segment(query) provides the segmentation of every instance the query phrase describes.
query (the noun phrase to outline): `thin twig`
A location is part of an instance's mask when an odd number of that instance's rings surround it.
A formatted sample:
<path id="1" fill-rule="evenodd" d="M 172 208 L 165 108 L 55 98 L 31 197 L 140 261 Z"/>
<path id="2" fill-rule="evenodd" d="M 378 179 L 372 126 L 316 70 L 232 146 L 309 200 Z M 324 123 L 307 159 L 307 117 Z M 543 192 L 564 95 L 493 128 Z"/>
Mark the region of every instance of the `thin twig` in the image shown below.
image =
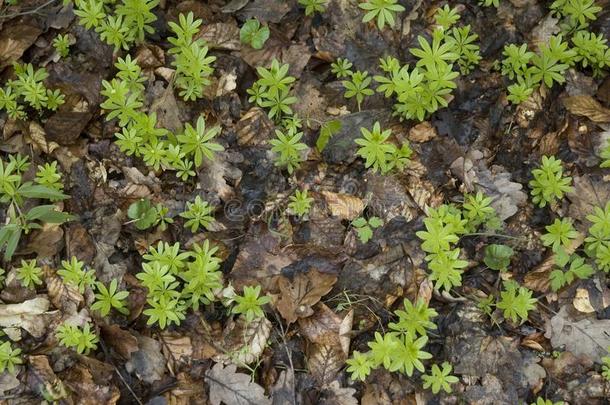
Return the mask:
<path id="1" fill-rule="evenodd" d="M 45 3 L 31 10 L 10 14 L 0 16 L 0 19 L 4 19 L 16 17 L 25 15 L 34 14 L 41 10 L 42 9 L 55 2 L 57 1 L 55 0 L 50 0 Z"/>

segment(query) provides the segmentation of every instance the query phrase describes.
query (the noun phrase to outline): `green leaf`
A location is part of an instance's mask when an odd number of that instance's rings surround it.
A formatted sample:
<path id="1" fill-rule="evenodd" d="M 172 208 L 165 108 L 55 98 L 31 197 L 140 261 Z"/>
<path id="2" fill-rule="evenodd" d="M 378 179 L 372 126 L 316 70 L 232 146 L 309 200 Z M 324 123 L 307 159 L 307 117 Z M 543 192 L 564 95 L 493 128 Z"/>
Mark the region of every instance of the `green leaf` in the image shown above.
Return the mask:
<path id="1" fill-rule="evenodd" d="M 258 20 L 254 19 L 251 19 L 246 21 L 240 30 L 240 42 L 250 44 L 251 47 L 258 50 L 262 48 L 269 37 L 270 31 L 267 26 L 262 26 Z"/>
<path id="2" fill-rule="evenodd" d="M 28 221 L 38 220 L 49 223 L 55 223 L 60 224 L 70 220 L 74 219 L 75 217 L 68 213 L 57 211 L 55 205 L 40 205 L 33 208 L 27 212 L 25 216 Z"/>
<path id="3" fill-rule="evenodd" d="M 505 271 L 510 263 L 510 260 L 514 252 L 512 248 L 505 245 L 493 244 L 486 247 L 485 252 L 484 263 L 490 268 L 494 270 L 501 271 Z"/>
<path id="4" fill-rule="evenodd" d="M 328 143 L 331 137 L 339 131 L 341 130 L 342 125 L 341 121 L 337 120 L 326 121 L 320 128 L 320 133 L 316 142 L 316 146 L 318 151 L 322 152 Z"/>
<path id="5" fill-rule="evenodd" d="M 69 196 L 55 189 L 51 188 L 41 185 L 35 185 L 29 182 L 23 184 L 17 191 L 18 194 L 24 197 L 29 198 L 40 198 L 54 200 L 62 200 L 68 198 Z"/>
<path id="6" fill-rule="evenodd" d="M 131 204 L 128 209 L 128 214 L 127 212 L 129 218 L 135 220 L 135 224 L 137 229 L 142 230 L 146 229 L 152 226 L 156 220 L 157 214 L 156 210 L 148 199 L 142 199 L 138 201 Z"/>

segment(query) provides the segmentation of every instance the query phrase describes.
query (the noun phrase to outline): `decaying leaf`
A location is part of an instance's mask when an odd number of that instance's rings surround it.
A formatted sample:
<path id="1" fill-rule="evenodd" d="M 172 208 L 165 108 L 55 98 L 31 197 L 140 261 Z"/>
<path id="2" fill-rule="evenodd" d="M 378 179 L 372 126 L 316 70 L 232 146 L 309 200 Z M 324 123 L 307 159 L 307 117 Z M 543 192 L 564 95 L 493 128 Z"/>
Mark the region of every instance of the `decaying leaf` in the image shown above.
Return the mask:
<path id="1" fill-rule="evenodd" d="M 91 367 L 86 367 L 82 364 L 78 364 L 70 368 L 65 372 L 60 375 L 64 383 L 73 395 L 76 403 L 84 405 L 95 405 L 99 404 L 112 405 L 118 401 L 120 394 L 119 388 L 112 383 L 112 367 L 98 361 L 88 365 Z"/>
<path id="2" fill-rule="evenodd" d="M 573 305 L 579 312 L 586 313 L 591 313 L 595 312 L 595 308 L 591 304 L 588 290 L 584 288 L 577 288 L 573 301 Z"/>
<path id="3" fill-rule="evenodd" d="M 192 357 L 193 351 L 193 346 L 190 338 L 191 337 L 166 331 L 161 334 L 160 339 L 162 346 L 163 354 L 166 358 L 169 370 L 174 375 L 178 365 L 182 363 L 188 363 Z"/>
<path id="4" fill-rule="evenodd" d="M 464 184 L 468 192 L 472 192 L 476 190 L 481 191 L 493 199 L 492 205 L 501 220 L 505 220 L 517 213 L 519 207 L 526 203 L 527 199 L 527 194 L 522 190 L 523 186 L 519 183 L 511 181 L 511 174 L 502 167 L 498 166 L 487 167 L 487 164 L 482 153 L 478 151 L 472 151 L 470 155 L 465 157 L 460 157 L 451 164 L 451 170 Z"/>
<path id="5" fill-rule="evenodd" d="M 272 324 L 266 317 L 261 317 L 252 321 L 248 322 L 244 316 L 239 316 L 236 322 L 229 321 L 223 333 L 223 341 L 222 345 L 225 352 L 214 357 L 214 361 L 221 362 L 226 364 L 232 361 L 238 364 L 250 364 L 257 360 L 264 350 L 271 332 Z"/>
<path id="6" fill-rule="evenodd" d="M 46 154 L 50 154 L 59 147 L 59 144 L 55 142 L 46 139 L 46 133 L 41 125 L 33 121 L 29 123 L 28 135 L 32 142 L 32 144 Z"/>
<path id="7" fill-rule="evenodd" d="M 329 307 L 322 303 L 318 303 L 314 308 L 314 314 L 310 317 L 299 319 L 300 333 L 312 343 L 323 344 L 338 344 L 342 351 L 348 356 L 349 350 L 350 336 L 353 318 L 353 311 L 348 312 L 345 316 L 341 317 L 330 309 Z"/>
<path id="8" fill-rule="evenodd" d="M 34 337 L 39 338 L 43 336 L 46 328 L 46 315 L 52 312 L 47 312 L 49 308 L 49 299 L 42 297 L 37 297 L 18 304 L 6 304 L 0 305 L 0 327 L 6 327 L 11 328 L 16 327 L 24 329 Z"/>
<path id="9" fill-rule="evenodd" d="M 563 99 L 563 103 L 565 106 L 572 114 L 585 116 L 591 120 L 599 123 L 610 122 L 610 109 L 603 107 L 599 102 L 589 95 L 578 95 Z"/>
<path id="10" fill-rule="evenodd" d="M 50 366 L 48 357 L 43 355 L 28 355 L 29 370 L 27 377 L 27 384 L 32 391 L 42 396 L 45 394 L 58 402 L 63 399 L 68 398 L 68 391 L 63 383 L 58 377 Z"/>
<path id="11" fill-rule="evenodd" d="M 604 207 L 607 201 L 610 201 L 610 183 L 603 181 L 598 176 L 585 175 L 575 177 L 573 185 L 575 191 L 566 195 L 571 203 L 569 210 L 570 217 L 575 220 L 575 226 L 582 232 L 586 232 L 588 228 L 589 224 L 585 217 L 592 213 L 595 207 Z"/>
<path id="12" fill-rule="evenodd" d="M 358 400 L 353 396 L 356 394 L 356 390 L 353 388 L 342 387 L 338 381 L 332 381 L 323 391 L 321 394 L 320 405 L 358 405 Z"/>
<path id="13" fill-rule="evenodd" d="M 273 405 L 279 405 L 296 404 L 301 403 L 301 395 L 295 391 L 294 374 L 289 370 L 283 370 L 279 375 L 275 383 L 271 389 L 271 399 Z"/>
<path id="14" fill-rule="evenodd" d="M 585 356 L 591 360 L 596 362 L 600 362 L 602 357 L 606 355 L 608 346 L 610 346 L 610 320 L 606 319 L 597 319 L 593 316 L 585 317 L 575 317 L 568 313 L 568 309 L 565 305 L 560 311 L 547 322 L 545 336 L 551 340 L 551 343 L 554 348 L 564 348 L 577 356 Z"/>
<path id="15" fill-rule="evenodd" d="M 226 23 L 218 22 L 216 23 L 204 25 L 197 37 L 205 40 L 210 49 L 239 50 L 241 47 L 239 36 L 239 29 L 235 23 Z"/>
<path id="16" fill-rule="evenodd" d="M 78 309 L 84 301 L 83 295 L 79 293 L 78 289 L 70 285 L 64 283 L 62 279 L 57 275 L 55 271 L 51 270 L 48 266 L 44 266 L 45 283 L 47 287 L 49 298 L 54 307 L 61 310 L 68 315 L 74 315 L 77 313 Z"/>
<path id="17" fill-rule="evenodd" d="M 105 342 L 121 356 L 125 359 L 129 359 L 132 353 L 138 351 L 138 341 L 136 337 L 129 332 L 115 325 L 102 325 L 101 330 L 102 336 Z"/>
<path id="18" fill-rule="evenodd" d="M 413 142 L 419 143 L 423 143 L 429 141 L 437 136 L 437 131 L 435 127 L 431 125 L 429 121 L 425 121 L 418 124 L 409 130 L 408 139 Z"/>
<path id="19" fill-rule="evenodd" d="M 308 370 L 320 385 L 330 384 L 335 379 L 338 373 L 345 363 L 347 357 L 337 344 L 327 343 L 329 344 L 313 344 L 308 346 L 307 355 L 307 360 Z"/>
<path id="20" fill-rule="evenodd" d="M 21 57 L 26 49 L 31 46 L 42 32 L 40 28 L 21 22 L 5 27 L 0 33 L 0 69 L 2 69 L 15 61 Z"/>
<path id="21" fill-rule="evenodd" d="M 205 373 L 205 380 L 209 387 L 209 400 L 212 405 L 220 405 L 221 403 L 235 405 L 271 405 L 271 400 L 265 394 L 263 388 L 259 385 L 250 381 L 250 375 L 235 372 L 237 368 L 233 363 L 224 367 L 221 363 L 217 363 Z"/>
<path id="22" fill-rule="evenodd" d="M 313 269 L 306 273 L 301 272 L 295 275 L 292 281 L 284 275 L 279 278 L 280 298 L 277 304 L 277 309 L 285 320 L 290 323 L 294 322 L 299 318 L 307 317 L 313 314 L 312 306 L 316 304 L 320 299 L 330 291 L 337 280 L 337 276 L 329 274 L 322 273 L 315 269 Z"/>
<path id="23" fill-rule="evenodd" d="M 359 198 L 348 194 L 329 192 L 331 191 L 322 191 L 321 193 L 324 197 L 332 215 L 345 220 L 352 220 L 358 217 L 364 209 L 364 202 Z"/>

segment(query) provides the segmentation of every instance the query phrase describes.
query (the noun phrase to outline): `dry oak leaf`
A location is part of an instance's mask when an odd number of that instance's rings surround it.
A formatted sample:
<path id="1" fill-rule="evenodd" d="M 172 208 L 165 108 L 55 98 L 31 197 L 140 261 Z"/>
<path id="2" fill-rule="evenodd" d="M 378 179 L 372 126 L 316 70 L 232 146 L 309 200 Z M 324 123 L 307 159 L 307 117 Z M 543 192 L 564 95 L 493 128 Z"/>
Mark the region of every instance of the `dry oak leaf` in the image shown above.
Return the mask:
<path id="1" fill-rule="evenodd" d="M 264 393 L 264 389 L 259 385 L 250 381 L 250 376 L 246 374 L 236 372 L 237 366 L 233 364 L 223 367 L 222 363 L 217 363 L 205 373 L 205 380 L 209 387 L 209 400 L 212 405 L 219 405 L 222 403 L 229 405 L 271 405 L 271 401 Z"/>
<path id="2" fill-rule="evenodd" d="M 332 215 L 345 220 L 352 220 L 359 216 L 364 209 L 364 202 L 359 198 L 348 194 L 329 192 L 331 191 L 322 191 L 321 193 L 324 197 Z"/>
<path id="3" fill-rule="evenodd" d="M 312 306 L 316 304 L 325 295 L 330 292 L 338 277 L 334 275 L 322 273 L 315 269 L 305 273 L 301 272 L 295 275 L 292 281 L 283 275 L 279 278 L 280 298 L 277 304 L 277 309 L 285 320 L 289 323 L 295 322 L 299 318 L 307 317 L 313 314 Z"/>
<path id="4" fill-rule="evenodd" d="M 592 97 L 588 95 L 578 95 L 576 96 L 568 97 L 563 100 L 563 104 L 572 114 L 584 116 L 597 123 L 610 122 L 610 109 L 604 107 Z"/>

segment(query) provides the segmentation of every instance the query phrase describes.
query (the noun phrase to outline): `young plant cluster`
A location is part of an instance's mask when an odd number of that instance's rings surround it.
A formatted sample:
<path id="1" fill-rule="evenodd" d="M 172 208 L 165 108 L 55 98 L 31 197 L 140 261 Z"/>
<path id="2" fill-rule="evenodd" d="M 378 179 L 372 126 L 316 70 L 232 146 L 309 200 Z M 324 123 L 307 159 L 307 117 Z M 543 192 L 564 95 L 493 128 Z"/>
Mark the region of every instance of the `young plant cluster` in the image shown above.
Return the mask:
<path id="1" fill-rule="evenodd" d="M 16 78 L 8 81 L 6 87 L 0 89 L 0 110 L 4 109 L 10 118 L 21 120 L 27 118 L 26 107 L 32 108 L 40 113 L 45 109 L 55 111 L 58 107 L 64 103 L 64 96 L 58 89 L 54 90 L 48 88 L 44 85 L 44 81 L 49 75 L 45 68 L 41 68 L 35 69 L 33 65 L 29 63 L 25 64 L 14 63 L 13 67 Z"/>
<path id="2" fill-rule="evenodd" d="M 163 169 L 174 170 L 180 179 L 185 180 L 196 175 L 196 169 L 203 165 L 204 160 L 213 160 L 215 152 L 225 150 L 220 144 L 213 142 L 213 138 L 217 136 L 222 130 L 218 125 L 207 129 L 205 120 L 201 115 L 197 120 L 195 128 L 188 122 L 181 134 L 174 134 L 164 128 L 157 127 L 157 114 L 153 112 L 148 114 L 140 111 L 144 101 L 144 85 L 140 67 L 128 54 L 124 59 L 119 57 L 115 66 L 118 70 L 116 77 L 109 82 L 104 80 L 102 94 L 106 99 L 101 105 L 107 112 L 106 120 L 110 120 L 116 118 L 122 130 L 116 134 L 116 143 L 120 150 L 130 156 L 140 157 L 150 167 L 155 170 Z"/>
<path id="3" fill-rule="evenodd" d="M 114 47 L 115 53 L 121 49 L 128 50 L 135 43 L 143 42 L 146 34 L 151 34 L 155 32 L 151 24 L 158 20 L 152 10 L 159 4 L 159 0 L 123 0 L 119 2 L 99 0 L 74 0 L 74 13 L 79 19 L 79 24 L 88 29 L 93 29 L 99 34 L 101 39 L 109 45 Z M 71 0 L 64 0 L 65 5 Z"/>
<path id="4" fill-rule="evenodd" d="M 408 165 L 412 152 L 408 141 L 404 141 L 399 149 L 393 142 L 389 140 L 391 133 L 391 129 L 382 130 L 379 122 L 375 122 L 371 131 L 365 128 L 360 128 L 362 138 L 356 138 L 355 143 L 360 146 L 356 154 L 365 159 L 365 167 L 368 168 L 372 167 L 375 172 L 379 172 L 385 174 L 394 169 L 402 170 Z"/>
<path id="5" fill-rule="evenodd" d="M 396 58 L 389 56 L 380 60 L 380 68 L 386 75 L 377 75 L 371 78 L 366 71 L 351 71 L 351 63 L 345 60 L 338 60 L 332 65 L 332 70 L 338 78 L 345 77 L 349 79 L 342 82 L 346 90 L 345 98 L 355 97 L 359 109 L 365 97 L 374 93 L 369 87 L 373 78 L 378 83 L 377 92 L 383 93 L 386 98 L 395 97 L 394 114 L 402 119 L 415 119 L 422 121 L 430 114 L 448 105 L 448 101 L 453 90 L 457 87 L 455 80 L 460 74 L 468 74 L 480 61 L 479 48 L 475 43 L 478 38 L 477 34 L 472 33 L 470 25 L 451 28 L 460 17 L 456 10 L 445 7 L 438 10 L 436 17 L 437 26 L 433 32 L 431 41 L 420 35 L 417 39 L 420 47 L 409 50 L 417 59 L 416 66 L 402 65 Z M 459 67 L 460 72 L 454 71 L 454 67 Z"/>
<path id="6" fill-rule="evenodd" d="M 444 204 L 436 208 L 429 208 L 427 216 L 424 220 L 425 230 L 415 233 L 422 241 L 421 249 L 427 254 L 425 258 L 428 263 L 428 267 L 431 272 L 429 277 L 435 284 L 435 288 L 449 290 L 454 287 L 461 285 L 463 269 L 468 265 L 467 261 L 460 259 L 461 249 L 455 246 L 459 241 L 461 235 L 475 231 L 484 226 L 489 230 L 496 230 L 499 226 L 499 220 L 494 210 L 491 206 L 491 199 L 479 192 L 474 195 L 466 195 L 462 210 L 453 205 Z"/>
<path id="7" fill-rule="evenodd" d="M 399 371 L 411 377 L 415 370 L 425 373 L 425 367 L 422 361 L 432 358 L 431 354 L 423 350 L 428 341 L 428 330 L 436 329 L 436 325 L 430 320 L 439 314 L 420 299 L 414 304 L 406 298 L 403 303 L 403 309 L 395 311 L 397 322 L 392 322 L 388 324 L 390 331 L 383 334 L 375 331 L 375 340 L 368 343 L 370 351 L 364 353 L 353 351 L 353 357 L 347 360 L 348 367 L 347 371 L 351 373 L 351 379 L 364 381 L 372 369 L 383 367 L 391 372 Z M 442 365 L 442 371 L 437 365 L 433 365 L 431 374 L 422 376 L 425 388 L 431 387 L 434 394 L 439 392 L 441 388 L 447 392 L 451 392 L 450 384 L 457 382 L 457 378 L 450 374 L 452 369 L 451 365 L 445 361 Z"/>
<path id="8" fill-rule="evenodd" d="M 69 198 L 62 191 L 61 175 L 58 171 L 56 162 L 39 166 L 33 181 L 24 179 L 24 175 L 30 165 L 28 158 L 18 154 L 8 156 L 8 161 L 0 160 L 0 204 L 5 204 L 7 223 L 0 228 L 0 249 L 4 250 L 4 260 L 10 260 L 17 248 L 22 235 L 27 234 L 32 230 L 41 228 L 44 223 L 52 223 L 61 224 L 74 218 L 69 214 L 58 211 L 54 204 L 36 204 L 41 200 L 47 200 L 55 202 Z"/>
<path id="9" fill-rule="evenodd" d="M 513 44 L 505 45 L 501 67 L 502 74 L 514 82 L 508 88 L 508 100 L 515 104 L 523 103 L 543 82 L 549 89 L 556 83 L 561 84 L 565 82 L 565 72 L 569 67 L 579 65 L 583 68 L 591 68 L 594 77 L 601 77 L 610 66 L 610 50 L 603 34 L 596 34 L 587 30 L 591 21 L 595 20 L 597 14 L 603 9 L 590 0 L 555 0 L 550 7 L 554 15 L 559 18 L 562 34 L 551 36 L 547 44 L 541 44 L 537 53 L 529 51 L 526 44 L 517 45 Z M 563 38 L 569 38 L 571 45 L 567 42 Z"/>

